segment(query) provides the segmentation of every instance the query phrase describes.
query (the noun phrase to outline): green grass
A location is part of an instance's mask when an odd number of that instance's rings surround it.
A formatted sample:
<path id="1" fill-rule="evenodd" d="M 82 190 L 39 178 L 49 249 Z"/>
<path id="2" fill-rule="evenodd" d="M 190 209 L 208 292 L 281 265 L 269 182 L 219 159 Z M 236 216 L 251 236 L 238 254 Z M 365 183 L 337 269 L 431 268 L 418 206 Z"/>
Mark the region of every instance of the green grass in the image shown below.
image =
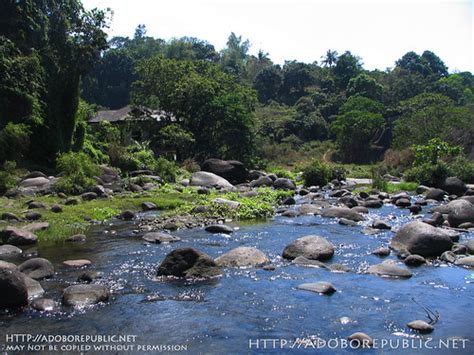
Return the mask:
<path id="1" fill-rule="evenodd" d="M 154 202 L 164 215 L 191 214 L 193 209 L 198 205 L 208 206 L 208 211 L 203 216 L 230 218 L 242 220 L 259 219 L 270 217 L 274 212 L 273 206 L 279 203 L 285 197 L 292 195 L 292 192 L 262 188 L 258 190 L 260 194 L 255 197 L 244 197 L 235 192 L 220 194 L 215 191 L 208 195 L 198 195 L 196 187 L 185 188 L 182 193 L 177 191 L 170 185 L 165 185 L 157 189 L 144 193 L 132 193 L 117 194 L 110 198 L 87 201 L 80 201 L 78 205 L 64 205 L 64 200 L 56 196 L 38 196 L 33 199 L 46 205 L 46 209 L 36 210 L 42 214 L 40 222 L 45 221 L 51 225 L 48 229 L 36 232 L 41 241 L 58 242 L 74 234 L 86 232 L 91 225 L 91 220 L 103 222 L 115 217 L 125 210 L 140 211 L 142 202 Z M 27 202 L 33 198 L 8 199 L 0 196 L 0 214 L 7 212 L 13 213 L 22 219 L 28 211 Z M 241 206 L 236 210 L 212 202 L 218 197 L 240 202 Z M 60 204 L 64 210 L 60 213 L 54 213 L 50 211 L 50 207 L 55 204 Z M 20 226 L 29 222 L 21 222 Z"/>
<path id="2" fill-rule="evenodd" d="M 394 193 L 402 191 L 411 192 L 411 191 L 415 191 L 419 184 L 414 182 L 401 182 L 397 184 L 392 183 L 388 183 L 386 192 L 390 193 Z"/>

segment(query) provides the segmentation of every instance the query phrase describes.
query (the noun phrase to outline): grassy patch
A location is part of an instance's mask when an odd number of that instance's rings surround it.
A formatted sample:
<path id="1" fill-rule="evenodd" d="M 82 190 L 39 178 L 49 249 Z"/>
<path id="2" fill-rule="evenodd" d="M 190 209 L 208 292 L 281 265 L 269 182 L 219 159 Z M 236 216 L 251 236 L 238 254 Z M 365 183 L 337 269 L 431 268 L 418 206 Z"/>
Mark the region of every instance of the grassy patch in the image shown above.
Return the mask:
<path id="1" fill-rule="evenodd" d="M 390 193 L 394 193 L 402 191 L 406 191 L 408 192 L 415 191 L 416 189 L 419 185 L 418 183 L 410 182 L 401 182 L 397 184 L 393 183 L 388 183 L 386 192 Z"/>

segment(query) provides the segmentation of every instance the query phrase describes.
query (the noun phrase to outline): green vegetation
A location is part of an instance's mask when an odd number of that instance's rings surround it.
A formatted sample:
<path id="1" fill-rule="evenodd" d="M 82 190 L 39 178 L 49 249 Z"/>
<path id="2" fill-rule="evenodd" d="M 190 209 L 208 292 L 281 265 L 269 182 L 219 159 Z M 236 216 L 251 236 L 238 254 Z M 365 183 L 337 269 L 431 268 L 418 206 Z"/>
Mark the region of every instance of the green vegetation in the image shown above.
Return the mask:
<path id="1" fill-rule="evenodd" d="M 96 185 L 96 181 L 92 177 L 99 175 L 100 169 L 91 159 L 87 154 L 70 152 L 68 153 L 64 153 L 58 156 L 57 163 L 58 170 L 61 174 L 61 177 L 55 185 L 56 191 L 76 195 L 86 192 Z"/>
<path id="2" fill-rule="evenodd" d="M 303 177 L 306 186 L 318 186 L 322 187 L 331 181 L 335 179 L 340 180 L 344 180 L 347 172 L 342 166 L 332 165 L 316 160 L 301 168 L 303 172 Z"/>

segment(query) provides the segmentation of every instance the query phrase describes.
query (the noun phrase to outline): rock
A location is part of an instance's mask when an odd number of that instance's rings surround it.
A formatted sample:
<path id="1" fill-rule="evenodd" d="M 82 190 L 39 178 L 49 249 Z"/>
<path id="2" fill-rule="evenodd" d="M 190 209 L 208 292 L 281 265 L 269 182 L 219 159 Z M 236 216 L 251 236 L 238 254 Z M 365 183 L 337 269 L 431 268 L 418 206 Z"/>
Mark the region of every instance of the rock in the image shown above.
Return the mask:
<path id="1" fill-rule="evenodd" d="M 473 229 L 474 227 L 474 222 L 466 222 L 461 224 L 457 227 L 459 228 L 464 229 Z"/>
<path id="2" fill-rule="evenodd" d="M 77 259 L 73 260 L 69 260 L 63 261 L 63 263 L 64 265 L 69 267 L 80 268 L 85 266 L 89 266 L 91 263 L 91 261 L 86 259 Z"/>
<path id="3" fill-rule="evenodd" d="M 5 212 L 4 214 L 3 212 L 0 218 L 1 220 L 10 221 L 20 221 L 20 218 L 14 214 L 13 213 Z"/>
<path id="4" fill-rule="evenodd" d="M 57 193 L 57 195 L 58 197 L 63 199 L 67 198 L 67 195 L 65 193 L 61 192 Z"/>
<path id="5" fill-rule="evenodd" d="M 406 198 L 401 198 L 396 200 L 395 205 L 402 208 L 409 207 L 411 206 L 411 202 L 410 199 Z"/>
<path id="6" fill-rule="evenodd" d="M 411 205 L 413 206 L 409 206 L 408 208 L 411 214 L 416 215 L 420 213 L 422 209 L 421 206 L 417 205 Z"/>
<path id="7" fill-rule="evenodd" d="M 391 198 L 392 203 L 395 204 L 398 199 L 410 199 L 410 195 L 406 192 L 403 191 L 393 195 Z"/>
<path id="8" fill-rule="evenodd" d="M 36 279 L 41 279 L 50 277 L 54 275 L 54 267 L 52 263 L 48 260 L 43 258 L 34 258 L 28 260 L 24 262 L 18 267 L 21 272 L 31 278 Z"/>
<path id="9" fill-rule="evenodd" d="M 283 252 L 283 257 L 290 260 L 294 259 L 299 256 L 303 256 L 309 259 L 316 260 L 326 260 L 331 259 L 334 253 L 334 248 L 332 244 L 324 238 L 319 236 L 313 235 L 309 235 L 298 239 L 294 241 L 290 244 L 286 246 Z"/>
<path id="10" fill-rule="evenodd" d="M 262 176 L 250 182 L 250 184 L 251 187 L 257 187 L 268 186 L 272 186 L 273 184 L 273 180 L 268 176 Z"/>
<path id="11" fill-rule="evenodd" d="M 474 267 L 474 256 L 466 256 L 468 257 L 463 257 L 458 259 L 454 262 L 455 264 L 455 265 L 467 267 L 472 268 Z"/>
<path id="12" fill-rule="evenodd" d="M 243 163 L 236 161 L 232 160 L 228 161 L 217 159 L 209 159 L 204 161 L 201 167 L 201 171 L 209 172 L 219 176 L 235 184 L 243 183 L 247 180 L 248 172 Z"/>
<path id="13" fill-rule="evenodd" d="M 442 214 L 438 212 L 434 212 L 430 218 L 423 219 L 422 222 L 429 224 L 433 226 L 439 226 L 443 224 L 444 223 L 444 219 Z"/>
<path id="14" fill-rule="evenodd" d="M 321 209 L 316 205 L 310 204 L 303 204 L 299 207 L 298 211 L 300 214 L 305 215 L 313 215 Z"/>
<path id="15" fill-rule="evenodd" d="M 350 272 L 351 270 L 350 268 L 345 265 L 334 263 L 336 264 L 331 264 L 327 267 L 331 272 L 338 273 L 343 273 Z"/>
<path id="16" fill-rule="evenodd" d="M 390 255 L 390 249 L 386 247 L 382 247 L 378 248 L 373 251 L 372 250 L 372 254 L 382 257 L 384 257 Z"/>
<path id="17" fill-rule="evenodd" d="M 420 195 L 425 193 L 429 191 L 430 189 L 430 188 L 424 185 L 419 185 L 416 189 L 416 191 L 415 189 L 416 194 Z"/>
<path id="18" fill-rule="evenodd" d="M 45 209 L 46 207 L 43 203 L 34 201 L 33 201 L 29 203 L 28 204 L 28 208 L 31 209 Z"/>
<path id="19" fill-rule="evenodd" d="M 466 245 L 460 244 L 454 244 L 451 250 L 454 254 L 459 255 L 463 255 L 468 253 L 468 249 Z"/>
<path id="20" fill-rule="evenodd" d="M 93 200 L 98 198 L 98 197 L 97 193 L 93 192 L 86 192 L 81 195 L 82 200 L 87 201 Z"/>
<path id="21" fill-rule="evenodd" d="M 349 219 L 344 218 L 340 218 L 338 222 L 339 224 L 347 226 L 356 226 L 358 225 L 357 222 L 354 221 Z"/>
<path id="22" fill-rule="evenodd" d="M 210 233 L 219 233 L 230 234 L 234 232 L 234 230 L 230 227 L 226 225 L 222 224 L 213 224 L 206 227 L 205 228 L 206 231 Z"/>
<path id="23" fill-rule="evenodd" d="M 471 239 L 466 242 L 466 244 L 467 250 L 469 254 L 474 254 L 474 239 Z"/>
<path id="24" fill-rule="evenodd" d="M 335 218 L 344 218 L 355 221 L 356 222 L 363 221 L 364 217 L 360 214 L 354 210 L 344 207 L 334 207 L 330 208 L 324 209 L 323 210 L 321 215 L 324 217 Z"/>
<path id="25" fill-rule="evenodd" d="M 35 298 L 30 304 L 33 309 L 44 312 L 45 311 L 54 311 L 57 307 L 57 305 L 55 301 L 51 299 L 45 298 Z"/>
<path id="26" fill-rule="evenodd" d="M 424 199 L 417 199 L 414 203 L 415 205 L 420 206 L 425 206 L 429 203 Z"/>
<path id="27" fill-rule="evenodd" d="M 77 235 L 73 235 L 67 238 L 66 239 L 67 242 L 84 242 L 88 239 L 87 238 L 84 234 L 75 234 Z"/>
<path id="28" fill-rule="evenodd" d="M 123 211 L 118 217 L 119 219 L 126 220 L 133 220 L 135 217 L 135 213 L 127 210 L 128 211 Z"/>
<path id="29" fill-rule="evenodd" d="M 107 302 L 110 297 L 110 292 L 105 286 L 97 284 L 88 284 L 86 285 L 75 285 L 67 287 L 63 292 L 62 302 L 66 306 L 80 307 L 90 305 L 96 304 L 102 302 Z"/>
<path id="30" fill-rule="evenodd" d="M 25 282 L 24 277 L 16 268 L 12 263 L 13 267 L 8 267 L 4 265 L 0 265 L 0 308 L 16 308 L 26 306 L 28 303 L 28 291 L 27 286 Z"/>
<path id="31" fill-rule="evenodd" d="M 447 177 L 442 184 L 442 188 L 449 194 L 451 195 L 462 196 L 467 191 L 467 187 L 465 183 L 458 178 L 456 177 Z"/>
<path id="32" fill-rule="evenodd" d="M 23 226 L 22 229 L 26 231 L 34 233 L 34 232 L 48 229 L 50 225 L 49 224 L 48 222 L 38 222 L 36 223 L 31 223 Z"/>
<path id="33" fill-rule="evenodd" d="M 28 178 L 20 182 L 19 186 L 24 188 L 28 188 L 32 187 L 37 188 L 42 188 L 50 184 L 50 180 L 49 179 L 45 177 L 39 176 L 40 177 Z"/>
<path id="34" fill-rule="evenodd" d="M 365 206 L 356 206 L 351 209 L 358 213 L 364 214 L 368 214 L 369 212 L 368 208 Z"/>
<path id="35" fill-rule="evenodd" d="M 150 243 L 162 244 L 162 243 L 166 244 L 167 243 L 177 242 L 181 240 L 181 238 L 165 233 L 157 232 L 150 232 L 145 234 L 142 238 L 144 240 Z"/>
<path id="36" fill-rule="evenodd" d="M 447 195 L 446 191 L 437 188 L 433 188 L 429 190 L 428 190 L 425 196 L 425 198 L 429 200 L 430 199 L 438 201 L 443 201 L 446 195 Z"/>
<path id="37" fill-rule="evenodd" d="M 255 267 L 269 262 L 268 257 L 264 253 L 257 249 L 252 247 L 238 247 L 218 257 L 215 261 L 218 266 L 225 267 Z"/>
<path id="38" fill-rule="evenodd" d="M 454 263 L 456 260 L 456 255 L 451 251 L 447 251 L 443 253 L 442 253 L 440 257 L 440 260 L 450 263 Z"/>
<path id="39" fill-rule="evenodd" d="M 200 187 L 197 191 L 198 194 L 201 195 L 206 195 L 210 194 L 210 189 L 209 189 L 206 187 Z"/>
<path id="40" fill-rule="evenodd" d="M 386 230 L 390 230 L 391 228 L 391 226 L 386 222 L 382 220 L 378 219 L 375 219 L 372 224 L 372 228 Z"/>
<path id="41" fill-rule="evenodd" d="M 295 205 L 296 203 L 295 199 L 292 197 L 288 197 L 286 198 L 282 201 L 282 205 Z"/>
<path id="42" fill-rule="evenodd" d="M 474 204 L 474 195 L 466 195 L 459 198 L 460 199 L 465 200 L 471 203 L 472 204 Z"/>
<path id="43" fill-rule="evenodd" d="M 264 176 L 266 176 L 265 172 L 254 170 L 249 170 L 247 178 L 251 181 L 256 180 L 261 177 Z"/>
<path id="44" fill-rule="evenodd" d="M 220 205 L 224 205 L 230 208 L 231 209 L 237 209 L 239 208 L 241 204 L 238 202 L 222 198 L 217 198 L 213 200 L 213 202 Z"/>
<path id="45" fill-rule="evenodd" d="M 369 194 L 368 193 L 364 191 L 360 191 L 359 193 L 359 197 L 363 199 L 367 199 L 369 196 Z"/>
<path id="46" fill-rule="evenodd" d="M 88 270 L 88 271 L 81 272 L 78 276 L 77 281 L 80 282 L 90 283 L 98 279 L 102 278 L 103 274 L 102 272 Z"/>
<path id="47" fill-rule="evenodd" d="M 27 276 L 24 276 L 24 280 L 27 287 L 28 298 L 30 299 L 42 296 L 44 294 L 44 290 L 39 282 L 36 280 Z"/>
<path id="48" fill-rule="evenodd" d="M 36 212 L 28 212 L 25 214 L 25 218 L 29 221 L 34 221 L 38 220 L 42 218 L 42 215 L 40 213 Z"/>
<path id="49" fill-rule="evenodd" d="M 358 348 L 356 347 L 363 348 L 369 348 L 373 346 L 373 340 L 370 336 L 365 333 L 361 332 L 357 332 L 352 334 L 348 337 L 349 343 L 351 348 Z"/>
<path id="50" fill-rule="evenodd" d="M 297 211 L 293 210 L 287 210 L 285 211 L 281 214 L 283 217 L 287 217 L 292 218 L 296 217 L 300 214 Z"/>
<path id="51" fill-rule="evenodd" d="M 143 192 L 143 188 L 140 185 L 132 183 L 130 185 L 129 183 L 128 190 L 135 193 L 139 193 Z"/>
<path id="52" fill-rule="evenodd" d="M 157 205 L 155 203 L 151 202 L 143 202 L 141 205 L 142 210 L 145 211 L 155 210 L 157 209 Z"/>
<path id="53" fill-rule="evenodd" d="M 368 273 L 373 274 L 384 277 L 403 278 L 409 278 L 413 275 L 409 270 L 397 266 L 395 262 L 391 260 L 387 260 L 379 264 L 373 265 L 368 268 Z"/>
<path id="54" fill-rule="evenodd" d="M 407 324 L 407 327 L 411 329 L 415 330 L 421 333 L 431 333 L 434 329 L 434 327 L 426 322 L 422 320 L 416 320 Z"/>
<path id="55" fill-rule="evenodd" d="M 350 191 L 349 191 L 345 189 L 339 189 L 341 190 L 336 190 L 332 191 L 329 193 L 329 197 L 334 198 L 339 198 L 350 194 Z"/>
<path id="56" fill-rule="evenodd" d="M 31 232 L 21 229 L 9 226 L 4 229 L 4 230 L 0 231 L 0 237 L 5 244 L 10 244 L 15 246 L 35 244 L 39 238 Z"/>
<path id="57" fill-rule="evenodd" d="M 64 204 L 69 206 L 70 205 L 78 205 L 79 203 L 79 201 L 75 198 L 69 198 L 71 199 L 67 199 Z"/>
<path id="58" fill-rule="evenodd" d="M 263 270 L 268 271 L 272 271 L 276 270 L 276 266 L 271 264 L 267 264 L 269 265 L 264 265 L 262 268 Z"/>
<path id="59" fill-rule="evenodd" d="M 341 203 L 348 207 L 348 208 L 352 208 L 357 206 L 359 205 L 358 201 L 352 196 L 349 195 L 345 196 L 344 196 L 339 199 L 339 203 Z"/>
<path id="60" fill-rule="evenodd" d="M 206 254 L 192 248 L 183 248 L 175 250 L 168 254 L 157 270 L 157 276 L 171 276 L 189 278 L 207 278 L 221 275 L 221 271 L 212 258 L 211 258 Z"/>
<path id="61" fill-rule="evenodd" d="M 310 193 L 309 190 L 302 188 L 298 191 L 298 194 L 301 196 L 305 196 L 309 194 Z"/>
<path id="62" fill-rule="evenodd" d="M 394 237 L 391 241 L 391 247 L 398 251 L 405 250 L 412 254 L 418 254 L 425 257 L 441 255 L 443 252 L 451 249 L 453 243 L 448 233 L 441 229 L 419 221 L 413 221 L 401 227 Z"/>
<path id="63" fill-rule="evenodd" d="M 275 189 L 288 190 L 296 190 L 296 186 L 294 182 L 292 180 L 285 178 L 278 178 L 273 182 L 273 186 Z"/>
<path id="64" fill-rule="evenodd" d="M 426 262 L 425 258 L 419 255 L 413 254 L 411 254 L 404 259 L 404 263 L 408 266 L 419 266 L 425 264 Z"/>
<path id="65" fill-rule="evenodd" d="M 59 213 L 63 212 L 63 210 L 61 206 L 57 204 L 56 204 L 51 207 L 51 211 L 54 213 Z"/>
<path id="66" fill-rule="evenodd" d="M 228 188 L 233 189 L 234 187 L 230 182 L 223 178 L 215 174 L 208 172 L 201 171 L 193 173 L 190 182 L 190 186 L 206 186 L 224 188 Z"/>
<path id="67" fill-rule="evenodd" d="M 103 185 L 97 185 L 92 188 L 91 192 L 93 192 L 97 194 L 97 196 L 101 196 L 99 197 L 105 196 L 107 195 L 106 190 Z"/>
<path id="68" fill-rule="evenodd" d="M 40 171 L 33 171 L 27 174 L 27 175 L 23 177 L 23 180 L 27 180 L 29 179 L 41 177 L 47 179 L 47 175 Z"/>
<path id="69" fill-rule="evenodd" d="M 164 223 L 163 227 L 165 230 L 174 231 L 178 229 L 179 229 L 179 225 L 176 223 L 171 221 Z"/>
<path id="70" fill-rule="evenodd" d="M 327 282 L 318 282 L 314 283 L 305 283 L 297 286 L 297 289 L 309 291 L 317 293 L 326 295 L 330 295 L 337 291 L 336 290 L 336 289 L 331 283 Z"/>
<path id="71" fill-rule="evenodd" d="M 0 258 L 9 258 L 16 257 L 22 254 L 23 253 L 22 249 L 19 248 L 15 246 L 7 244 L 5 244 L 0 246 Z"/>
<path id="72" fill-rule="evenodd" d="M 449 203 L 448 221 L 451 227 L 457 227 L 464 223 L 470 223 L 468 222 L 474 223 L 474 205 L 469 202 L 465 200 L 456 200 Z"/>
<path id="73" fill-rule="evenodd" d="M 309 259 L 303 256 L 299 256 L 292 260 L 292 263 L 297 265 L 299 266 L 314 267 L 319 268 L 323 268 L 327 269 L 329 267 L 321 261 Z"/>
<path id="74" fill-rule="evenodd" d="M 362 205 L 367 208 L 374 208 L 372 209 L 380 208 L 383 206 L 383 202 L 381 200 L 377 199 L 378 200 L 372 199 L 368 200 L 367 200 L 363 202 L 362 201 Z"/>

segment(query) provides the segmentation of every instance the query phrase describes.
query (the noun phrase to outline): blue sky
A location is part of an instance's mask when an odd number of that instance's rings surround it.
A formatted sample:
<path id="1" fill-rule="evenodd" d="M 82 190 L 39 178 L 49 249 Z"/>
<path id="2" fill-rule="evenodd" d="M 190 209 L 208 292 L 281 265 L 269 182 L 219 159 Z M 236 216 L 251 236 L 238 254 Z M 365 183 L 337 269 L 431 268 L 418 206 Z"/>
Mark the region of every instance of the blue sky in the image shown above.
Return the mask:
<path id="1" fill-rule="evenodd" d="M 297 60 L 307 62 L 318 61 L 328 48 L 343 53 L 346 49 L 361 57 L 366 69 L 385 69 L 394 65 L 394 61 L 407 52 L 412 50 L 420 54 L 426 49 L 434 51 L 446 64 L 450 71 L 474 71 L 474 1 L 446 0 L 431 1 L 425 0 L 371 0 L 367 1 L 345 0 L 244 0 L 238 1 L 224 0 L 82 0 L 85 7 L 111 8 L 114 12 L 109 35 L 133 36 L 134 30 L 138 24 L 145 24 L 149 35 L 165 39 L 174 37 L 191 36 L 209 41 L 219 50 L 223 48 L 231 31 L 251 41 L 252 46 L 250 52 L 256 54 L 260 48 L 269 53 L 273 62 L 282 64 L 286 60 Z"/>

